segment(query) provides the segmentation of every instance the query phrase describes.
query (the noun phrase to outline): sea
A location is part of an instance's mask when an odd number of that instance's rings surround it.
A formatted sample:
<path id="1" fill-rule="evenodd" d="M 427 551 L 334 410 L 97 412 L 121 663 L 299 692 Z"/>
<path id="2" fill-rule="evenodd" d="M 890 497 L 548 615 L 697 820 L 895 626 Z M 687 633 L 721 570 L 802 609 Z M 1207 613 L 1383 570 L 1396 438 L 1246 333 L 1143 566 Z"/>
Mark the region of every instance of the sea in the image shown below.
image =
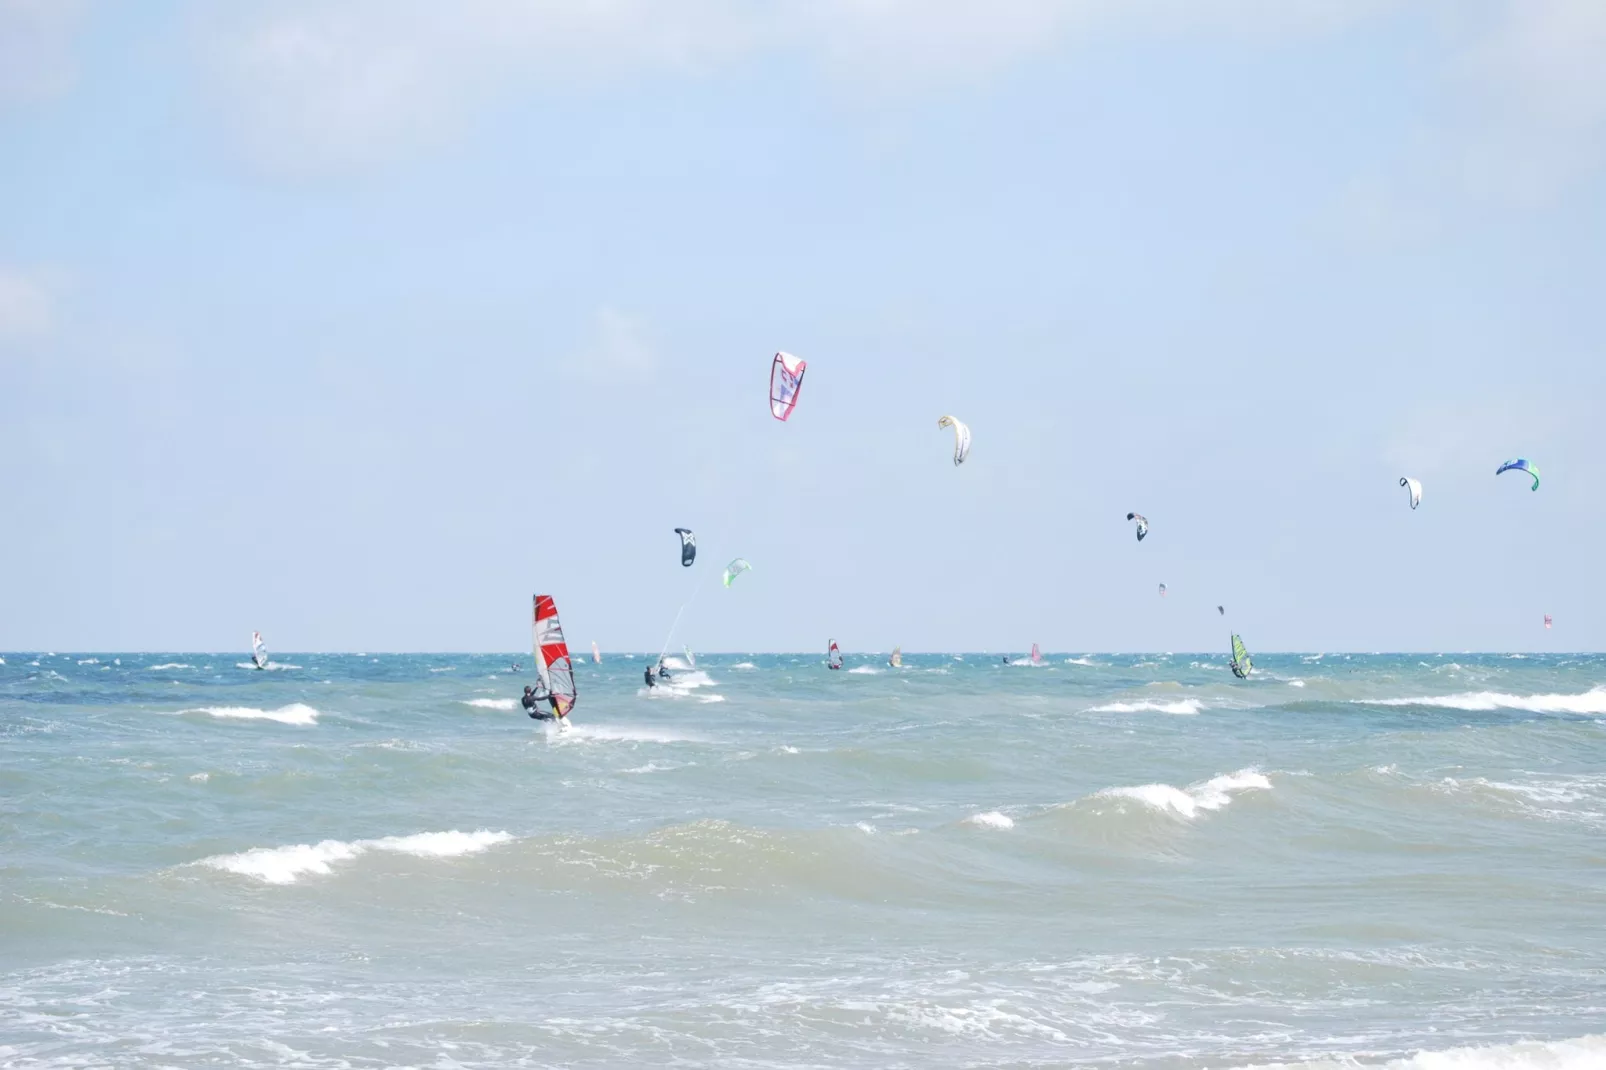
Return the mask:
<path id="1" fill-rule="evenodd" d="M 977 1068 L 1560 1070 L 1606 1067 L 1606 656 L 1261 654 L 1247 682 L 1232 678 L 1225 653 L 1001 655 L 848 654 L 844 671 L 828 671 L 822 654 L 701 654 L 662 687 L 644 687 L 645 654 L 578 664 L 579 702 L 567 732 L 527 719 L 516 700 L 532 676 L 528 654 L 280 654 L 261 672 L 241 654 L 5 653 L 0 668 L 0 1067 L 480 1067 Z"/>

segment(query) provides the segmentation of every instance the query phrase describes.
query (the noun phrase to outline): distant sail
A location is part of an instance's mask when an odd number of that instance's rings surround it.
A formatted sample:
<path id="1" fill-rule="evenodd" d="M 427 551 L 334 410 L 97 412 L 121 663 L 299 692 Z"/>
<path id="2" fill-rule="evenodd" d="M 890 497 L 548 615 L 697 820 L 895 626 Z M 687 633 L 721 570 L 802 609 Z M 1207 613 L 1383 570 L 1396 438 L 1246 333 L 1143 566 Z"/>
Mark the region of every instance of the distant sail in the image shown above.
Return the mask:
<path id="1" fill-rule="evenodd" d="M 1031 649 L 1031 664 L 1035 666 L 1039 666 L 1043 663 L 1038 644 L 1034 642 Z"/>
<path id="2" fill-rule="evenodd" d="M 259 632 L 253 631 L 252 636 L 252 661 L 257 669 L 264 669 L 268 662 L 268 657 L 265 644 Z"/>
<path id="3" fill-rule="evenodd" d="M 592 647 L 593 662 L 599 664 L 602 662 L 597 642 L 593 640 Z"/>
<path id="4" fill-rule="evenodd" d="M 829 641 L 828 650 L 828 667 L 833 670 L 837 670 L 841 669 L 843 662 L 841 651 L 834 639 Z"/>
<path id="5" fill-rule="evenodd" d="M 1168 592 L 1168 587 L 1164 582 L 1158 585 L 1158 592 L 1161 597 L 1165 597 Z"/>
<path id="6" fill-rule="evenodd" d="M 1252 670 L 1252 663 L 1250 655 L 1238 634 L 1233 634 L 1231 638 L 1232 652 L 1231 668 L 1235 676 L 1241 679 L 1247 679 Z"/>
<path id="7" fill-rule="evenodd" d="M 1552 627 L 1552 616 L 1549 614 L 1545 614 L 1543 619 L 1545 629 L 1550 630 Z"/>
<path id="8" fill-rule="evenodd" d="M 889 664 L 891 667 L 898 668 L 902 666 L 901 646 L 895 646 L 889 658 Z"/>
<path id="9" fill-rule="evenodd" d="M 533 650 L 544 696 L 551 695 L 557 699 L 555 712 L 561 717 L 566 716 L 576 704 L 577 694 L 569 652 L 552 595 L 534 595 L 534 606 L 532 626 Z"/>
<path id="10" fill-rule="evenodd" d="M 683 650 L 689 667 L 695 669 L 696 665 L 695 656 L 688 646 L 683 646 Z"/>

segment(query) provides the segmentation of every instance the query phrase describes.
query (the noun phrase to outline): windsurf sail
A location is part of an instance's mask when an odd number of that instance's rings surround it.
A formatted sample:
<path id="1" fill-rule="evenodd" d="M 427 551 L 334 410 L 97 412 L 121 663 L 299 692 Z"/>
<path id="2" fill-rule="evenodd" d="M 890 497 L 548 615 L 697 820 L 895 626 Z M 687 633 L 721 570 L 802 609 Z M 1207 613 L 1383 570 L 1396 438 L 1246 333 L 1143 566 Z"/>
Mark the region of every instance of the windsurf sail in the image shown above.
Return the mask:
<path id="1" fill-rule="evenodd" d="M 1160 583 L 1158 586 L 1158 593 L 1161 597 L 1165 597 L 1168 593 L 1168 586 L 1164 583 Z"/>
<path id="2" fill-rule="evenodd" d="M 1247 679 L 1252 670 L 1252 663 L 1250 655 L 1238 634 L 1232 634 L 1231 639 L 1232 652 L 1231 669 L 1235 676 L 1241 679 Z"/>
<path id="3" fill-rule="evenodd" d="M 1401 476 L 1399 480 L 1399 486 L 1408 488 L 1410 508 L 1414 510 L 1418 508 L 1422 494 L 1422 484 L 1414 478 Z"/>
<path id="4" fill-rule="evenodd" d="M 533 600 L 532 640 L 536 665 L 539 673 L 543 697 L 549 695 L 556 699 L 555 711 L 560 718 L 567 716 L 577 702 L 577 693 L 569 651 L 561 627 L 554 600 L 550 595 L 537 594 Z"/>
<path id="5" fill-rule="evenodd" d="M 1550 630 L 1552 627 L 1552 616 L 1549 614 L 1544 614 L 1543 620 L 1545 629 Z"/>
<path id="6" fill-rule="evenodd" d="M 268 657 L 265 644 L 259 632 L 253 630 L 252 637 L 252 661 L 257 669 L 264 669 L 268 662 Z"/>
<path id="7" fill-rule="evenodd" d="M 1034 642 L 1031 649 L 1030 660 L 1032 665 L 1039 666 L 1043 663 L 1043 661 L 1038 644 Z"/>
<path id="8" fill-rule="evenodd" d="M 955 438 L 953 458 L 953 465 L 960 466 L 968 456 L 971 445 L 971 432 L 967 425 L 950 415 L 943 415 L 938 422 L 939 429 L 952 427 Z"/>
<path id="9" fill-rule="evenodd" d="M 773 360 L 770 388 L 770 402 L 773 418 L 786 422 L 798 403 L 802 381 L 806 368 L 806 361 L 784 352 L 777 352 Z"/>
<path id="10" fill-rule="evenodd" d="M 599 648 L 597 642 L 593 640 L 592 647 L 593 662 L 598 664 L 602 661 Z"/>
<path id="11" fill-rule="evenodd" d="M 843 662 L 841 651 L 834 639 L 829 641 L 828 650 L 828 667 L 833 670 L 837 670 L 841 669 Z"/>
<path id="12" fill-rule="evenodd" d="M 1514 460 L 1507 461 L 1498 468 L 1496 474 L 1497 476 L 1509 470 L 1523 471 L 1531 476 L 1532 482 L 1531 491 L 1538 491 L 1540 484 L 1540 475 L 1537 466 L 1525 459 L 1519 458 Z"/>
<path id="13" fill-rule="evenodd" d="M 889 667 L 899 668 L 902 664 L 901 646 L 895 646 L 889 658 Z"/>
<path id="14" fill-rule="evenodd" d="M 683 650 L 689 667 L 695 669 L 696 667 L 696 661 L 693 653 L 688 646 L 683 646 Z"/>
<path id="15" fill-rule="evenodd" d="M 1140 543 L 1148 533 L 1149 525 L 1145 517 L 1134 512 L 1129 512 L 1126 516 L 1127 521 L 1135 521 L 1136 525 L 1136 538 Z"/>
<path id="16" fill-rule="evenodd" d="M 675 532 L 680 538 L 682 543 L 681 550 L 681 562 L 684 568 L 692 566 L 696 557 L 696 539 L 694 534 L 690 529 L 676 528 Z"/>
<path id="17" fill-rule="evenodd" d="M 723 585 L 727 588 L 731 587 L 733 580 L 742 573 L 753 568 L 745 559 L 737 558 L 730 562 L 724 570 L 722 578 Z"/>

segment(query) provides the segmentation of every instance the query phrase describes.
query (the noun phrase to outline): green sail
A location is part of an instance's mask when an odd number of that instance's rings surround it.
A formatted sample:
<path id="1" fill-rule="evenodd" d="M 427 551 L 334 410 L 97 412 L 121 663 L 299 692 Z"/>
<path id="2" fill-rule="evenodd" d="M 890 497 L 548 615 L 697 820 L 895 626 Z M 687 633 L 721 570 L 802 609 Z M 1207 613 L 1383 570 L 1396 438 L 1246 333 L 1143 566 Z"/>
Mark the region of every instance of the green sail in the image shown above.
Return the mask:
<path id="1" fill-rule="evenodd" d="M 1239 635 L 1233 634 L 1231 638 L 1232 652 L 1232 670 L 1238 678 L 1247 678 L 1252 670 L 1252 664 L 1251 657 Z"/>

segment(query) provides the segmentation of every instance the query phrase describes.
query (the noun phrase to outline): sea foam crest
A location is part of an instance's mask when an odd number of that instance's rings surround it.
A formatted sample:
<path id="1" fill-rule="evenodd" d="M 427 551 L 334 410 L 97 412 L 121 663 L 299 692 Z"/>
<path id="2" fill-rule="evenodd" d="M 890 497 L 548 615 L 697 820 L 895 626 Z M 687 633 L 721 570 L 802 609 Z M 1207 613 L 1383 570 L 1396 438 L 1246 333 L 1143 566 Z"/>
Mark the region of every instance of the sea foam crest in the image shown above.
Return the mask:
<path id="1" fill-rule="evenodd" d="M 320 714 L 318 710 L 301 703 L 294 703 L 272 710 L 244 707 L 205 707 L 182 710 L 180 714 L 203 714 L 219 719 L 268 720 L 288 725 L 307 726 L 315 725 Z"/>
<path id="2" fill-rule="evenodd" d="M 1000 830 L 1005 830 L 1013 828 L 1015 823 L 1009 816 L 997 811 L 989 811 L 975 814 L 965 818 L 963 823 L 981 828 Z"/>
<path id="3" fill-rule="evenodd" d="M 460 700 L 461 704 L 479 708 L 510 711 L 515 709 L 517 705 L 517 700 L 510 698 L 474 698 L 476 699 Z"/>
<path id="4" fill-rule="evenodd" d="M 1228 805 L 1237 793 L 1259 790 L 1270 790 L 1272 786 L 1268 778 L 1253 768 L 1218 776 L 1184 789 L 1161 783 L 1105 789 L 1095 794 L 1099 798 L 1130 799 L 1158 812 L 1169 813 L 1191 820 L 1203 812 L 1218 810 Z"/>
<path id="5" fill-rule="evenodd" d="M 1484 712 L 1508 709 L 1539 713 L 1561 713 L 1585 715 L 1606 714 L 1606 687 L 1597 687 L 1580 694 L 1539 694 L 1526 696 L 1495 692 L 1470 692 L 1447 695 L 1391 699 L 1350 700 L 1355 704 L 1382 706 L 1421 706 L 1477 712 Z"/>
<path id="6" fill-rule="evenodd" d="M 1434 1052 L 1423 1051 L 1411 1056 L 1376 1064 L 1364 1064 L 1378 1070 L 1593 1070 L 1606 1065 L 1606 1036 L 1595 1035 L 1553 1042 L 1529 1042 L 1483 1047 L 1466 1047 Z M 1356 1070 L 1361 1064 L 1348 1056 L 1297 1062 L 1240 1066 L 1237 1070 Z"/>
<path id="7" fill-rule="evenodd" d="M 254 848 L 240 853 L 207 858 L 193 864 L 253 878 L 271 884 L 291 884 L 304 875 L 328 875 L 335 864 L 350 861 L 370 851 L 382 851 L 433 859 L 448 858 L 477 853 L 513 839 L 511 833 L 483 829 L 468 833 L 458 831 L 432 832 L 404 836 L 352 841 L 325 840 L 315 844 L 301 844 L 272 848 Z"/>
<path id="8" fill-rule="evenodd" d="M 1118 702 L 1092 707 L 1089 712 L 1114 713 L 1154 712 L 1180 715 L 1196 715 L 1204 708 L 1200 700 L 1189 698 L 1169 701 L 1144 700 L 1128 703 Z"/>

